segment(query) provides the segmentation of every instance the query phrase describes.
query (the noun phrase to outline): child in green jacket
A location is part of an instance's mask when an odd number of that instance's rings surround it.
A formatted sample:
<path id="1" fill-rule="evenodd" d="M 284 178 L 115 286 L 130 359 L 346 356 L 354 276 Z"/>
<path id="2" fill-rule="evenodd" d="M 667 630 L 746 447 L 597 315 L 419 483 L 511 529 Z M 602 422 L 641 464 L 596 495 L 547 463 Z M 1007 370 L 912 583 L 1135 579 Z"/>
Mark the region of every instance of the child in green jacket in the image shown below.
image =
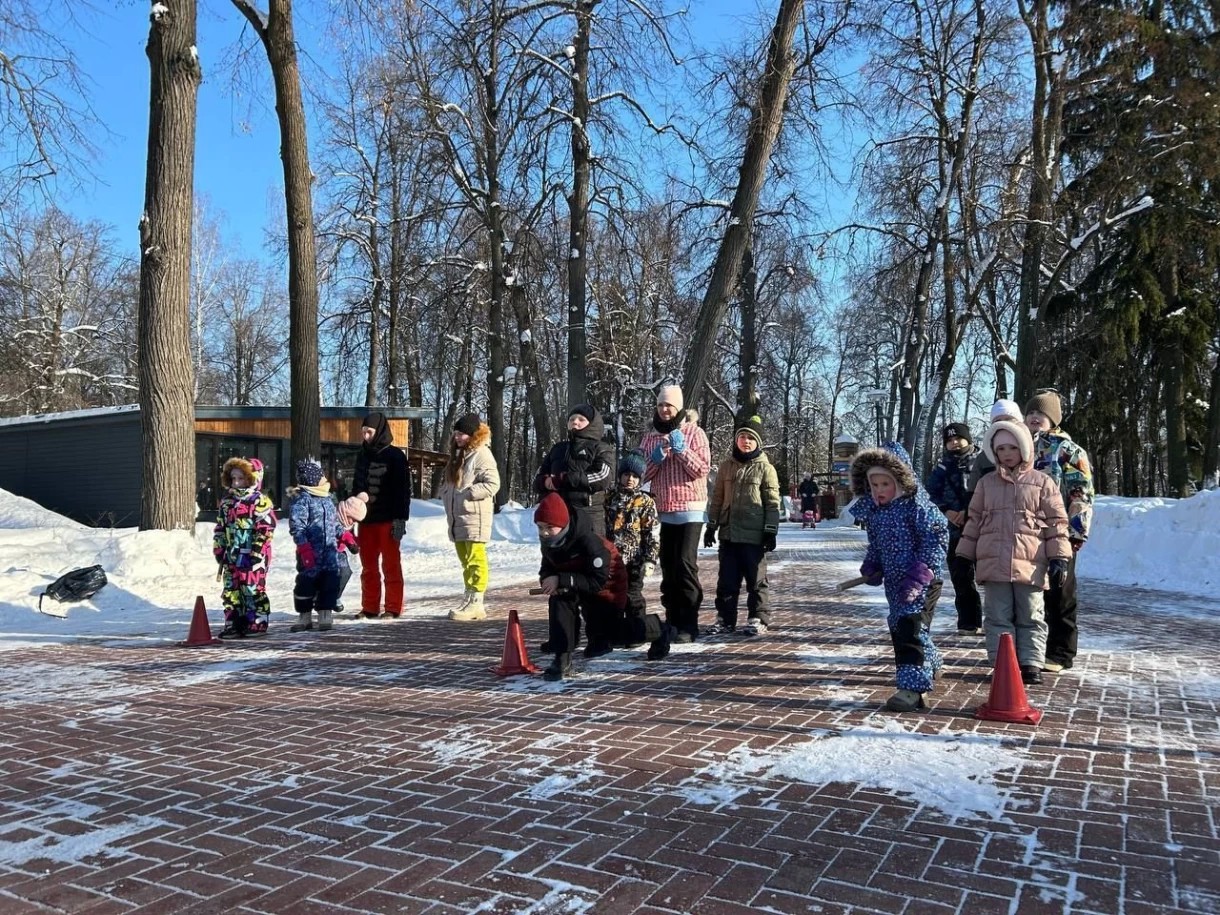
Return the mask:
<path id="1" fill-rule="evenodd" d="M 751 416 L 738 424 L 730 456 L 720 465 L 708 510 L 709 519 L 704 540 L 705 548 L 715 545 L 719 531 L 719 570 L 715 603 L 718 619 L 708 634 L 737 633 L 738 602 L 743 578 L 747 589 L 747 624 L 739 633 L 751 637 L 765 633 L 769 624 L 768 584 L 766 577 L 766 553 L 775 550 L 780 512 L 779 478 L 762 447 L 762 425 L 759 416 Z"/>

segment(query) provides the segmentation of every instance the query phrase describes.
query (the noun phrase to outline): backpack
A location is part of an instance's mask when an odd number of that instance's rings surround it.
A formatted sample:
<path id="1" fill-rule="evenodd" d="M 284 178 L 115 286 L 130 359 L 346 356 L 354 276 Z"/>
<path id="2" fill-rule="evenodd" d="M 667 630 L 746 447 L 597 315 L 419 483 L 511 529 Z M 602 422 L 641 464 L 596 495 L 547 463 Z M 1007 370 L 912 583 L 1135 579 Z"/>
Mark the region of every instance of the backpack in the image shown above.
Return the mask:
<path id="1" fill-rule="evenodd" d="M 60 602 L 86 600 L 94 595 L 109 582 L 101 565 L 95 565 L 90 567 L 77 569 L 64 574 L 49 585 L 39 596 L 39 611 L 54 615 L 60 615 L 42 609 L 42 597 L 49 596 Z"/>

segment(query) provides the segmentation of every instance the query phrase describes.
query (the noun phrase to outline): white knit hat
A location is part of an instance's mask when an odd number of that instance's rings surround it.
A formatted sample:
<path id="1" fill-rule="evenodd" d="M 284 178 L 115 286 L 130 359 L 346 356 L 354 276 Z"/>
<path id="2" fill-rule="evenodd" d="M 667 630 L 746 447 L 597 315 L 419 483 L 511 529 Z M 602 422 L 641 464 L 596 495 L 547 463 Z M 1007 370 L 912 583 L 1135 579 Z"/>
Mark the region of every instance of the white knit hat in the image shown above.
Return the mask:
<path id="1" fill-rule="evenodd" d="M 1018 422 L 1024 422 L 1023 413 L 1015 401 L 1008 399 L 1000 399 L 995 402 L 990 411 L 990 421 L 993 422 L 1005 417 L 1010 418 Z"/>
<path id="2" fill-rule="evenodd" d="M 666 403 L 670 404 L 677 410 L 682 410 L 684 401 L 681 387 L 675 384 L 662 386 L 657 397 L 657 404 Z"/>

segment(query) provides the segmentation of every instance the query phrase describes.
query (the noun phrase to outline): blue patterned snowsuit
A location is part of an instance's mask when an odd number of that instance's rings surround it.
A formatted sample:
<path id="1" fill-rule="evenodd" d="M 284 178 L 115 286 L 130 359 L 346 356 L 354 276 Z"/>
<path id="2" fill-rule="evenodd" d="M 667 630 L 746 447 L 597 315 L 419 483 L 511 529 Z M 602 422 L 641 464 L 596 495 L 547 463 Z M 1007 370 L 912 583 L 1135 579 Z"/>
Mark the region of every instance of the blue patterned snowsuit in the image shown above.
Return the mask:
<path id="1" fill-rule="evenodd" d="M 934 673 L 942 666 L 941 657 L 930 636 L 931 613 L 935 603 L 928 599 L 932 591 L 938 596 L 945 569 L 949 536 L 947 520 L 915 479 L 908 454 L 899 443 L 885 444 L 888 460 L 871 462 L 873 466 L 885 466 L 896 458 L 902 465 L 893 465 L 900 485 L 898 497 L 885 506 L 878 506 L 867 491 L 860 495 L 861 515 L 867 517 L 868 548 L 862 572 L 871 567 L 881 569 L 889 610 L 887 621 L 894 648 L 898 687 L 923 693 L 931 690 Z M 914 599 L 905 600 L 903 581 L 921 564 L 931 573 L 931 580 L 922 582 Z M 862 476 L 870 462 L 868 456 L 877 452 L 862 452 L 856 459 L 865 458 Z M 853 482 L 857 470 L 853 466 Z"/>

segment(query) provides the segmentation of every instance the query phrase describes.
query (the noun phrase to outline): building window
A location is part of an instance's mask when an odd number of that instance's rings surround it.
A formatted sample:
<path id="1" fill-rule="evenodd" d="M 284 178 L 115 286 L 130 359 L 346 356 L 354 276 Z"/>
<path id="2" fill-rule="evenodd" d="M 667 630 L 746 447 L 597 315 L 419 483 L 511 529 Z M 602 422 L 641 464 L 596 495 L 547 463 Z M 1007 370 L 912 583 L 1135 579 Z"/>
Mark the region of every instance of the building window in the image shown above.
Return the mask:
<path id="1" fill-rule="evenodd" d="M 227 488 L 220 476 L 224 463 L 232 457 L 256 458 L 262 462 L 264 470 L 262 489 L 271 499 L 274 505 L 279 507 L 283 492 L 279 475 L 283 441 L 276 439 L 262 439 L 196 434 L 196 451 L 197 503 L 207 484 L 212 490 L 210 507 L 206 511 L 214 512 L 220 499 L 224 497 Z"/>

